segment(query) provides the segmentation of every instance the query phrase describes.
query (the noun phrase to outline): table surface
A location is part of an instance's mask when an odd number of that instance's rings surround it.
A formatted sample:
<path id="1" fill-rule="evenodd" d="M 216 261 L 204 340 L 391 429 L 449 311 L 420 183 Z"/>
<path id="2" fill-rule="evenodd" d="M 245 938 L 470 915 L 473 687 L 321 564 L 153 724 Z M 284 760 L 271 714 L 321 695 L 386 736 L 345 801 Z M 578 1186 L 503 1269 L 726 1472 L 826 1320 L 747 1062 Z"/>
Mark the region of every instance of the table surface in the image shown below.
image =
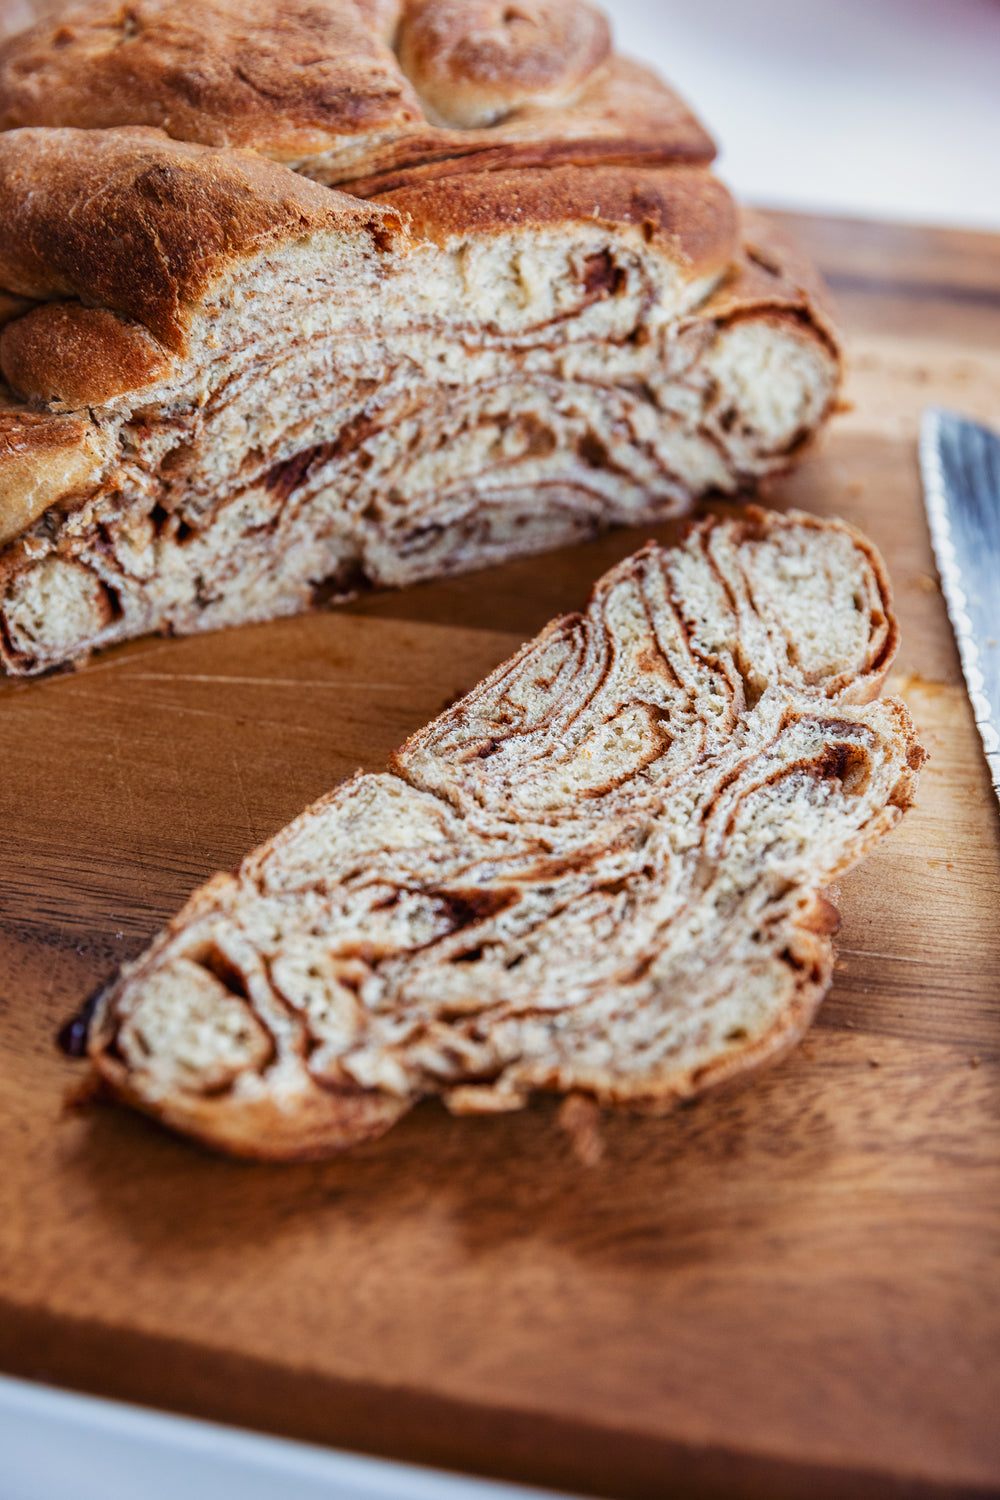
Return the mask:
<path id="1" fill-rule="evenodd" d="M 817 454 L 771 490 L 772 503 L 841 515 L 864 527 L 886 553 L 904 639 L 892 686 L 907 698 L 931 755 L 916 808 L 884 848 L 843 883 L 841 954 L 835 985 L 806 1044 L 751 1087 L 660 1121 L 609 1119 L 603 1163 L 588 1170 L 574 1159 L 546 1103 L 507 1118 L 467 1122 L 422 1106 L 383 1139 L 334 1162 L 279 1168 L 217 1161 L 124 1111 L 64 1107 L 80 1071 L 51 1045 L 58 1023 L 214 869 L 227 866 L 357 765 L 377 769 L 397 743 L 557 612 L 580 604 L 592 579 L 641 540 L 629 533 L 471 577 L 364 600 L 348 610 L 183 641 L 145 640 L 104 656 L 78 675 L 0 686 L 0 817 L 5 834 L 0 953 L 0 1369 L 17 1374 L 378 1454 L 615 1496 L 687 1494 L 883 1494 L 889 1477 L 927 1494 L 983 1493 L 1000 1485 L 997 1271 L 1000 1258 L 1000 828 L 937 585 L 920 503 L 914 439 L 920 408 L 936 400 L 987 418 L 1000 404 L 1000 242 L 988 236 L 803 218 L 787 221 L 828 274 L 851 341 L 853 403 Z"/>

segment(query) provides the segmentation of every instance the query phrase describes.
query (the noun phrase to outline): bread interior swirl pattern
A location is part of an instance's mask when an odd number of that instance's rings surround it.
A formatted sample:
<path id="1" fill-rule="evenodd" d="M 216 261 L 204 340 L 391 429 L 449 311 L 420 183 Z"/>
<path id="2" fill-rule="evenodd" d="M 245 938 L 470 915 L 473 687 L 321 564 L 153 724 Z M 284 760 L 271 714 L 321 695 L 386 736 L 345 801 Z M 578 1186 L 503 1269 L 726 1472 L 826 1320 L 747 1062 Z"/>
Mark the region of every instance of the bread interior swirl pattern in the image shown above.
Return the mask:
<path id="1" fill-rule="evenodd" d="M 836 913 L 823 891 L 895 824 L 911 800 L 922 754 L 903 704 L 874 700 L 898 644 L 883 567 L 869 543 L 842 524 L 752 512 L 744 519 L 702 523 L 675 549 L 648 546 L 601 579 L 584 614 L 558 619 L 470 694 L 403 745 L 387 774 L 357 774 L 248 857 L 234 875 L 216 876 L 102 996 L 90 1028 L 90 1058 L 120 1098 L 219 1149 L 268 1159 L 321 1156 L 381 1133 L 421 1098 L 437 1095 L 457 1114 L 520 1109 L 535 1091 L 581 1094 L 602 1104 L 659 1113 L 780 1054 L 801 1036 L 830 982 Z"/>
<path id="2" fill-rule="evenodd" d="M 150 130 L 31 130 L 0 134 L 0 206 L 9 229 L 0 242 L 0 279 L 22 302 L 0 334 L 0 369 L 19 397 L 0 412 L 0 640 L 7 671 L 29 674 L 81 659 L 92 649 L 156 629 L 183 633 L 291 613 L 366 586 L 396 586 L 563 544 L 605 527 L 677 514 L 708 489 L 732 492 L 789 463 L 835 400 L 840 365 L 834 340 L 796 265 L 751 248 L 732 261 L 741 226 L 726 191 L 702 168 L 540 168 L 475 174 L 429 198 L 426 189 L 399 189 L 367 203 L 316 185 L 258 157 L 175 143 Z"/>

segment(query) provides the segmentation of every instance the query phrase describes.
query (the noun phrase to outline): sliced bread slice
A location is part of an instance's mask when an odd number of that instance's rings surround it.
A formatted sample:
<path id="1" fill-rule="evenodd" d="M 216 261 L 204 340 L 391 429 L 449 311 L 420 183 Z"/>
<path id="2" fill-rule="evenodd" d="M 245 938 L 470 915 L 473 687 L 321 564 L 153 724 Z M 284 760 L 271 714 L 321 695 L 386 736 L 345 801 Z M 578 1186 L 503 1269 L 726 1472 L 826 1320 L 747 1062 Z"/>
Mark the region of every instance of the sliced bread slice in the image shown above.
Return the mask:
<path id="1" fill-rule="evenodd" d="M 398 751 L 390 774 L 357 774 L 248 857 L 235 874 L 214 877 L 98 1001 L 87 1046 L 96 1069 L 120 1098 L 219 1149 L 260 1158 L 319 1157 L 381 1133 L 420 1099 L 437 1094 L 457 1114 L 519 1109 L 540 1089 L 658 1113 L 777 1056 L 800 1037 L 831 981 L 836 912 L 823 892 L 896 823 L 911 800 L 923 754 L 902 703 L 874 700 L 898 644 L 884 568 L 870 544 L 842 523 L 752 511 L 743 519 L 702 523 L 676 548 L 645 547 L 601 579 L 584 614 L 562 617 Z"/>

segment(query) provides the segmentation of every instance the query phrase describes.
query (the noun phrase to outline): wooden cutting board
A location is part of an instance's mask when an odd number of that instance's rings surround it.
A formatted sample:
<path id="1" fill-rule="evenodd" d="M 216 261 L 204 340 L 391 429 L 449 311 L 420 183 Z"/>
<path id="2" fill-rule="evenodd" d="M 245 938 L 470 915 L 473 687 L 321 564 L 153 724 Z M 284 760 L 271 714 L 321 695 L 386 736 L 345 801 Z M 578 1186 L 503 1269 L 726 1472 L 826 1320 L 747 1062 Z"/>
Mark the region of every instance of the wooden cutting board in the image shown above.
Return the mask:
<path id="1" fill-rule="evenodd" d="M 921 512 L 914 440 L 919 409 L 931 400 L 1000 419 L 1000 238 L 800 218 L 790 224 L 827 272 L 851 339 L 853 412 L 839 418 L 821 453 L 772 490 L 774 503 L 842 515 L 868 530 L 888 558 L 905 638 L 893 686 L 909 701 L 931 755 L 916 808 L 878 854 L 843 883 L 843 926 L 837 982 L 810 1037 L 792 1057 L 740 1093 L 703 1102 L 666 1120 L 608 1119 L 604 1160 L 588 1170 L 575 1159 L 547 1102 L 512 1117 L 461 1121 L 423 1105 L 382 1140 L 327 1164 L 267 1168 L 215 1159 L 121 1109 L 64 1107 L 81 1071 L 53 1046 L 56 1028 L 215 868 L 227 867 L 356 766 L 377 770 L 399 742 L 557 612 L 581 604 L 592 579 L 646 536 L 619 532 L 593 545 L 305 619 L 185 641 L 148 640 L 105 655 L 78 675 L 0 686 L 0 1140 L 0 1369 L 110 1395 L 386 1455 L 614 1496 L 974 1495 L 1000 1490 L 1000 823 L 961 680 Z"/>

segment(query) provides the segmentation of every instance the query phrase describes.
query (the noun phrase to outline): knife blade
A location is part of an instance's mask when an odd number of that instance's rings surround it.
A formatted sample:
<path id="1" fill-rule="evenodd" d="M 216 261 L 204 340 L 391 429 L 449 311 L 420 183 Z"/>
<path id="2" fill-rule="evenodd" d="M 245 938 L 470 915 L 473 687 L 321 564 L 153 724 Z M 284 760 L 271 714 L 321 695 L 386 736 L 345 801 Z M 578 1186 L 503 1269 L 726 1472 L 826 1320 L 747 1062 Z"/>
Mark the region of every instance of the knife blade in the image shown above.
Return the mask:
<path id="1" fill-rule="evenodd" d="M 1000 800 L 1000 435 L 986 427 L 941 408 L 929 408 L 923 414 L 920 433 L 920 458 L 926 509 L 940 578 L 959 649 L 964 676 L 983 743 L 994 789 Z"/>

